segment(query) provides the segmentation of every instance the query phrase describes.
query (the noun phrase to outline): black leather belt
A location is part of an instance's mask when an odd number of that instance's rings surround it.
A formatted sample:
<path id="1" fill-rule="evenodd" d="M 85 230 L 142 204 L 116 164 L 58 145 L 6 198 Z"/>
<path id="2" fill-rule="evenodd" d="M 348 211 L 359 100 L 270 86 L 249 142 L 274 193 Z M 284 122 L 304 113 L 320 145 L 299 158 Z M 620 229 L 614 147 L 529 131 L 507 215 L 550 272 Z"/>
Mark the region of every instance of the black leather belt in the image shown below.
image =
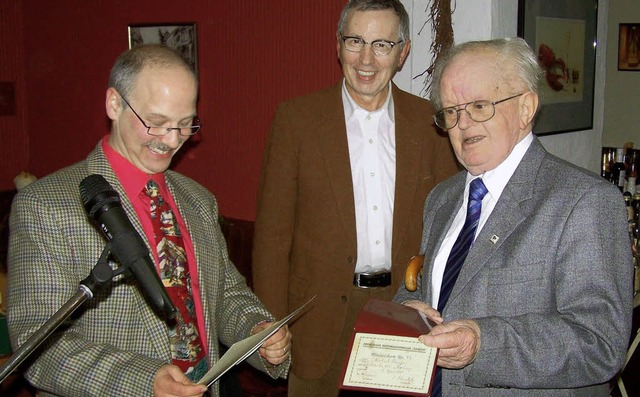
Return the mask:
<path id="1" fill-rule="evenodd" d="M 376 273 L 358 273 L 354 274 L 353 282 L 355 286 L 362 288 L 385 287 L 391 285 L 391 272 L 378 272 Z"/>

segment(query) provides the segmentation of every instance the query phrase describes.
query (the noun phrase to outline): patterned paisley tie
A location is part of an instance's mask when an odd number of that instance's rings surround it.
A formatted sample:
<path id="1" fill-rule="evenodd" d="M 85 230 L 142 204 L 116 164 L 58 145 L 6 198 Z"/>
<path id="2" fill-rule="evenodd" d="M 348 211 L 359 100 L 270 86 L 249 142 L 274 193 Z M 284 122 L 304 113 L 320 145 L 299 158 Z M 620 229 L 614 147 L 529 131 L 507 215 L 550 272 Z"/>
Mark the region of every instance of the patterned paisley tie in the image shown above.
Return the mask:
<path id="1" fill-rule="evenodd" d="M 156 240 L 156 245 L 159 261 L 160 277 L 168 293 L 179 313 L 169 325 L 169 337 L 173 364 L 177 366 L 193 381 L 199 380 L 207 371 L 207 362 L 198 330 L 193 296 L 191 286 L 191 278 L 181 232 L 169 204 L 165 202 L 155 181 L 149 180 L 143 190 L 143 198 L 148 202 Z"/>

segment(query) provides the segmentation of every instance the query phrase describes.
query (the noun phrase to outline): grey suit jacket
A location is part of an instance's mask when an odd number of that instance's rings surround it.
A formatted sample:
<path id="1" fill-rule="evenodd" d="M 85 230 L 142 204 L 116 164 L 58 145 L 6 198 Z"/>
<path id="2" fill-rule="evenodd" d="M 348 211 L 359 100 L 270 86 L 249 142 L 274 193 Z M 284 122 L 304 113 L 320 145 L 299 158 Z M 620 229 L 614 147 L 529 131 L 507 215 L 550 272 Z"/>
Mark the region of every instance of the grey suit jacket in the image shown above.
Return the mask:
<path id="1" fill-rule="evenodd" d="M 105 246 L 105 239 L 89 220 L 79 194 L 80 181 L 90 174 L 101 174 L 121 196 L 123 206 L 134 226 L 146 242 L 145 234 L 132 206 L 98 144 L 97 148 L 83 161 L 41 179 L 18 193 L 13 204 L 10 223 L 8 314 L 9 329 L 13 347 L 20 345 L 78 291 L 80 282 L 89 275 Z M 160 366 L 171 361 L 166 323 L 148 305 L 134 278 L 118 276 L 91 300 L 87 301 L 31 356 L 34 360 L 25 376 L 45 395 L 76 396 L 150 396 L 155 373 Z M 208 358 L 210 365 L 219 359 L 218 341 L 228 345 L 248 336 L 252 327 L 259 322 L 272 318 L 248 287 L 242 277 L 228 259 L 225 242 L 217 221 L 218 211 L 216 200 L 206 189 L 189 178 L 167 170 L 167 184 L 186 224 L 194 245 L 209 351 Z M 255 353 L 250 361 L 253 365 L 267 370 Z M 288 369 L 286 364 L 280 366 L 278 374 Z M 217 384 L 212 388 L 218 396 Z"/>
<path id="2" fill-rule="evenodd" d="M 615 187 L 596 175 L 572 165 L 547 153 L 536 137 L 505 188 L 491 215 L 477 236 L 442 314 L 445 320 L 472 319 L 477 321 L 481 330 L 480 350 L 474 362 L 460 370 L 443 370 L 443 396 L 609 396 L 607 382 L 621 368 L 629 339 L 632 311 L 632 263 L 625 210 L 621 194 Z M 425 253 L 424 272 L 417 291 L 410 293 L 402 285 L 394 299 L 397 303 L 414 298 L 430 303 L 432 263 L 462 201 L 466 172 L 461 172 L 435 188 L 425 202 L 423 235 L 421 252 Z"/>

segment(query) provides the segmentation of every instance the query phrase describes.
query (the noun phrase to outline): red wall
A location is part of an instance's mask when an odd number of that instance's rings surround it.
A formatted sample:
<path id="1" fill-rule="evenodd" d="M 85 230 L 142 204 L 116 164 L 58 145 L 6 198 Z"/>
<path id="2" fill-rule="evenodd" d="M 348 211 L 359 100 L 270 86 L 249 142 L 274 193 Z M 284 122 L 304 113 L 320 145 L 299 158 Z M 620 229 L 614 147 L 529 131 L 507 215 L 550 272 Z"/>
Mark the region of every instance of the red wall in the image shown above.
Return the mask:
<path id="1" fill-rule="evenodd" d="M 0 5 L 0 81 L 16 80 L 17 84 L 18 111 L 15 116 L 0 116 L 1 154 L 9 153 L 13 156 L 7 162 L 4 155 L 0 172 L 0 190 L 13 188 L 13 178 L 21 169 L 27 169 L 39 177 L 84 158 L 108 130 L 109 125 L 104 108 L 106 82 L 113 60 L 128 47 L 127 28 L 130 24 L 181 22 L 193 22 L 197 24 L 200 89 L 199 113 L 204 125 L 193 147 L 184 147 L 173 168 L 199 181 L 217 196 L 223 216 L 255 220 L 255 204 L 261 160 L 274 110 L 278 102 L 337 82 L 341 75 L 335 52 L 335 33 L 338 15 L 346 0 L 196 0 L 192 1 L 140 0 L 72 0 L 44 2 L 40 0 L 3 0 Z"/>

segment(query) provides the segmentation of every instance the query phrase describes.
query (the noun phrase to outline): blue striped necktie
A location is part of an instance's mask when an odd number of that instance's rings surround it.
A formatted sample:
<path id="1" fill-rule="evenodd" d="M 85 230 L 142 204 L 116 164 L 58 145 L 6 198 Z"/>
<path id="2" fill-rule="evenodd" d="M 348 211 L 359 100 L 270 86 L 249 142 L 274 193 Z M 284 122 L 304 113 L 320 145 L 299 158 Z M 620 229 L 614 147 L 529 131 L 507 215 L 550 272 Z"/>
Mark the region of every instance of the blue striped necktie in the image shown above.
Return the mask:
<path id="1" fill-rule="evenodd" d="M 457 279 L 458 275 L 467 256 L 475 236 L 476 230 L 479 222 L 482 204 L 482 200 L 488 191 L 481 178 L 477 178 L 472 181 L 470 185 L 466 219 L 462 229 L 453 246 L 447 261 L 443 276 L 438 303 L 437 310 L 442 313 Z M 434 381 L 434 385 L 432 391 L 432 397 L 441 397 L 441 368 L 438 366 Z"/>

